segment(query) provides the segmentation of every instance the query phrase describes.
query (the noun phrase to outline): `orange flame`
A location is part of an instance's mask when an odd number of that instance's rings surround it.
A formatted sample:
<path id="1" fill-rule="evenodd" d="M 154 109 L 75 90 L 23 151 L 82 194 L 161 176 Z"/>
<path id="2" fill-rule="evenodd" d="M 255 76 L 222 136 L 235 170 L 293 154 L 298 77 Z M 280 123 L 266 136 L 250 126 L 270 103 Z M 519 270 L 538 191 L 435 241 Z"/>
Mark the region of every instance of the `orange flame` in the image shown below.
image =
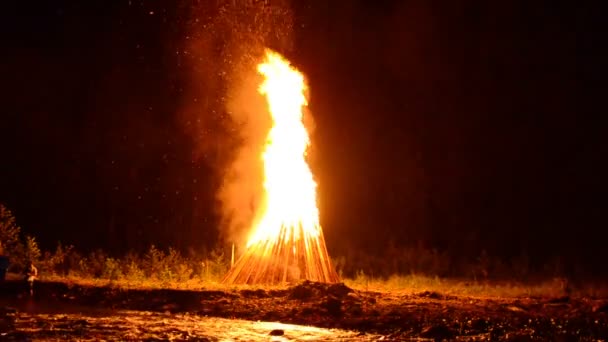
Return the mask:
<path id="1" fill-rule="evenodd" d="M 259 242 L 275 240 L 281 236 L 284 241 L 301 239 L 300 233 L 314 237 L 320 234 L 319 214 L 316 201 L 316 185 L 309 167 L 305 159 L 306 151 L 310 143 L 308 134 L 302 120 L 302 108 L 308 104 L 305 94 L 307 88 L 302 74 L 280 55 L 267 49 L 264 62 L 258 66 L 258 70 L 265 78 L 259 89 L 260 93 L 266 96 L 269 110 L 273 121 L 273 125 L 267 136 L 266 148 L 263 154 L 264 174 L 265 205 L 248 241 L 248 247 Z M 280 232 L 282 227 L 287 228 L 283 236 Z"/>
<path id="2" fill-rule="evenodd" d="M 258 66 L 258 72 L 265 78 L 258 91 L 266 97 L 269 112 L 272 119 L 272 126 L 266 138 L 266 143 L 262 158 L 264 169 L 264 197 L 247 244 L 247 249 L 226 275 L 223 282 L 235 284 L 240 283 L 255 284 L 260 283 L 275 284 L 303 280 L 308 280 L 332 283 L 340 280 L 333 268 L 328 254 L 319 220 L 319 213 L 316 201 L 316 184 L 305 158 L 310 141 L 304 124 L 302 110 L 308 103 L 305 95 L 306 87 L 303 75 L 277 53 L 267 50 L 264 61 Z"/>

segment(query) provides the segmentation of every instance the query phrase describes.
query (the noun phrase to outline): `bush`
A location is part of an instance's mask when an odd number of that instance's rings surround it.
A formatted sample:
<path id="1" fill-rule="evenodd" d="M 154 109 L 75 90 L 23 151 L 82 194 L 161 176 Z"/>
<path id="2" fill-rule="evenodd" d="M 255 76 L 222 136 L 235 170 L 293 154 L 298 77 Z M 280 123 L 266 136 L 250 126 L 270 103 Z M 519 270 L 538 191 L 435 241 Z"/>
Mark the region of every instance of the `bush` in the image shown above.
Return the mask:
<path id="1" fill-rule="evenodd" d="M 163 263 L 165 256 L 164 252 L 158 249 L 152 244 L 148 252 L 144 256 L 143 265 L 143 269 L 145 273 L 146 277 L 158 277 L 159 274 L 164 271 Z"/>
<path id="2" fill-rule="evenodd" d="M 10 263 L 8 271 L 18 273 L 22 272 L 28 262 L 38 263 L 42 254 L 35 238 L 28 235 L 25 236 L 25 243 L 22 242 L 20 237 L 21 229 L 16 223 L 15 218 L 9 209 L 7 209 L 4 205 L 0 204 L 0 255 L 5 255 L 9 256 Z"/>
<path id="3" fill-rule="evenodd" d="M 113 258 L 107 257 L 109 258 L 105 258 L 104 266 L 101 277 L 105 279 L 108 279 L 113 281 L 122 278 L 123 274 L 121 270 L 120 262 L 117 260 Z"/>
<path id="4" fill-rule="evenodd" d="M 69 274 L 70 270 L 74 269 L 78 265 L 78 261 L 82 258 L 74 250 L 74 246 L 70 245 L 64 247 L 59 241 L 54 253 L 46 251 L 40 262 L 40 267 L 43 272 L 56 275 L 65 276 Z"/>
<path id="5" fill-rule="evenodd" d="M 206 279 L 213 281 L 219 281 L 228 270 L 229 268 L 228 260 L 225 257 L 224 252 L 219 248 L 215 248 L 217 249 L 212 250 L 205 262 L 206 272 Z"/>
<path id="6" fill-rule="evenodd" d="M 145 277 L 145 273 L 137 263 L 133 261 L 131 261 L 126 265 L 126 269 L 124 272 L 124 274 L 128 280 L 141 281 L 146 278 Z"/>
<path id="7" fill-rule="evenodd" d="M 101 278 L 105 271 L 104 270 L 106 265 L 106 261 L 107 255 L 101 250 L 99 249 L 94 251 L 89 254 L 88 258 L 83 259 L 87 261 L 88 265 L 80 265 L 85 266 L 82 271 L 86 270 L 87 271 L 81 275 L 83 275 L 95 278 Z"/>
<path id="8" fill-rule="evenodd" d="M 11 263 L 19 263 L 23 249 L 20 239 L 20 233 L 21 229 L 17 226 L 15 218 L 9 209 L 4 206 L 5 205 L 0 204 L 0 255 L 8 255 L 11 259 Z"/>
<path id="9" fill-rule="evenodd" d="M 25 241 L 24 255 L 26 263 L 32 262 L 30 263 L 38 264 L 40 260 L 41 255 L 41 251 L 34 237 L 27 235 Z"/>

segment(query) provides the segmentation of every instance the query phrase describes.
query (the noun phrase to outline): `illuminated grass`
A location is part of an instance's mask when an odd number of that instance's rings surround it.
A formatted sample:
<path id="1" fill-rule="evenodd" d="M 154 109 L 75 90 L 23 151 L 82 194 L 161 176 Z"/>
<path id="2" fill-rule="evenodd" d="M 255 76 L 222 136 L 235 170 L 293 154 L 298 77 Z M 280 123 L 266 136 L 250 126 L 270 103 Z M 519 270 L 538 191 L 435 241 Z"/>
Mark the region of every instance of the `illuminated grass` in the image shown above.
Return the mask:
<path id="1" fill-rule="evenodd" d="M 356 290 L 395 294 L 418 294 L 426 291 L 444 295 L 481 298 L 555 298 L 567 295 L 562 279 L 552 279 L 532 284 L 526 284 L 519 282 L 497 281 L 473 281 L 446 279 L 416 275 L 409 275 L 405 276 L 395 275 L 386 280 L 365 278 L 349 279 L 343 279 L 345 285 Z M 40 281 L 51 281 L 84 286 L 121 288 L 128 289 L 162 289 L 235 291 L 247 289 L 256 289 L 273 290 L 289 288 L 295 284 L 271 285 L 248 285 L 244 284 L 234 285 L 223 284 L 216 280 L 205 280 L 197 278 L 186 281 L 164 281 L 146 278 L 137 280 L 133 279 L 119 279 L 113 280 L 72 276 L 61 277 L 61 276 L 50 275 L 41 277 Z M 608 298 L 608 288 L 597 284 L 588 284 L 584 287 L 573 289 L 569 295 L 576 298 Z M 16 279 L 13 275 L 10 279 Z"/>
<path id="2" fill-rule="evenodd" d="M 219 280 L 204 280 L 199 278 L 195 278 L 185 281 L 164 281 L 156 279 L 147 278 L 139 279 L 117 279 L 113 280 L 75 276 L 65 276 L 50 275 L 41 277 L 40 281 L 59 282 L 83 286 L 102 287 L 109 287 L 129 289 L 167 289 L 190 290 L 217 290 L 226 291 L 248 289 L 285 289 L 290 285 L 247 285 L 245 284 L 231 285 L 222 284 Z"/>
<path id="3" fill-rule="evenodd" d="M 364 291 L 412 293 L 419 293 L 425 291 L 435 292 L 446 295 L 465 296 L 484 298 L 519 298 L 542 297 L 560 297 L 564 296 L 579 297 L 599 297 L 604 298 L 608 297 L 608 288 L 599 284 L 589 283 L 579 288 L 569 288 L 565 279 L 561 278 L 556 278 L 530 283 L 526 283 L 514 281 L 484 281 L 449 279 L 416 275 L 394 275 L 386 279 L 371 279 L 367 277 L 358 277 L 354 279 L 345 279 L 343 283 L 354 289 Z"/>

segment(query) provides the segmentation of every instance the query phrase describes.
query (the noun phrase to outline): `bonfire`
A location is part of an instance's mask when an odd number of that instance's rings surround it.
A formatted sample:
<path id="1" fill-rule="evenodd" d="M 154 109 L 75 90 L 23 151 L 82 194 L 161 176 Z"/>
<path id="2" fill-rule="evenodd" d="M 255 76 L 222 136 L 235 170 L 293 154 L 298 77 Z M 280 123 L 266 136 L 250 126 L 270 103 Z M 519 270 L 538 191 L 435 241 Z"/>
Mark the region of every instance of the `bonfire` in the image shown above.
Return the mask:
<path id="1" fill-rule="evenodd" d="M 267 50 L 264 61 L 258 65 L 258 72 L 265 78 L 258 90 L 266 99 L 273 124 L 267 136 L 265 149 L 261 157 L 264 169 L 264 199 L 252 228 L 245 251 L 224 278 L 224 283 L 253 284 L 275 284 L 307 280 L 331 283 L 339 281 L 328 255 L 319 219 L 319 211 L 317 206 L 316 185 L 306 159 L 306 152 L 310 142 L 308 133 L 303 123 L 303 108 L 307 106 L 306 87 L 303 75 L 278 53 Z"/>

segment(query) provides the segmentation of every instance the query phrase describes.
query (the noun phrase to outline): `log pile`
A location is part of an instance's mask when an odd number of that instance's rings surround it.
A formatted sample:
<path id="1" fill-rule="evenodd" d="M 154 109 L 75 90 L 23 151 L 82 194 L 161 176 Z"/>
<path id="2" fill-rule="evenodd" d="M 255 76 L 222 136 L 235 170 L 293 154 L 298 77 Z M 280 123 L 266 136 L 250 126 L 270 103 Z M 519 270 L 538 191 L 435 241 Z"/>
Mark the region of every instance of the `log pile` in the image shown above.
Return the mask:
<path id="1" fill-rule="evenodd" d="M 301 227 L 290 227 L 282 226 L 277 239 L 263 240 L 249 246 L 223 279 L 223 283 L 230 284 L 276 284 L 293 283 L 305 280 L 328 283 L 339 283 L 339 278 L 332 266 L 327 251 L 323 235 L 320 228 L 313 234 L 305 232 Z"/>

